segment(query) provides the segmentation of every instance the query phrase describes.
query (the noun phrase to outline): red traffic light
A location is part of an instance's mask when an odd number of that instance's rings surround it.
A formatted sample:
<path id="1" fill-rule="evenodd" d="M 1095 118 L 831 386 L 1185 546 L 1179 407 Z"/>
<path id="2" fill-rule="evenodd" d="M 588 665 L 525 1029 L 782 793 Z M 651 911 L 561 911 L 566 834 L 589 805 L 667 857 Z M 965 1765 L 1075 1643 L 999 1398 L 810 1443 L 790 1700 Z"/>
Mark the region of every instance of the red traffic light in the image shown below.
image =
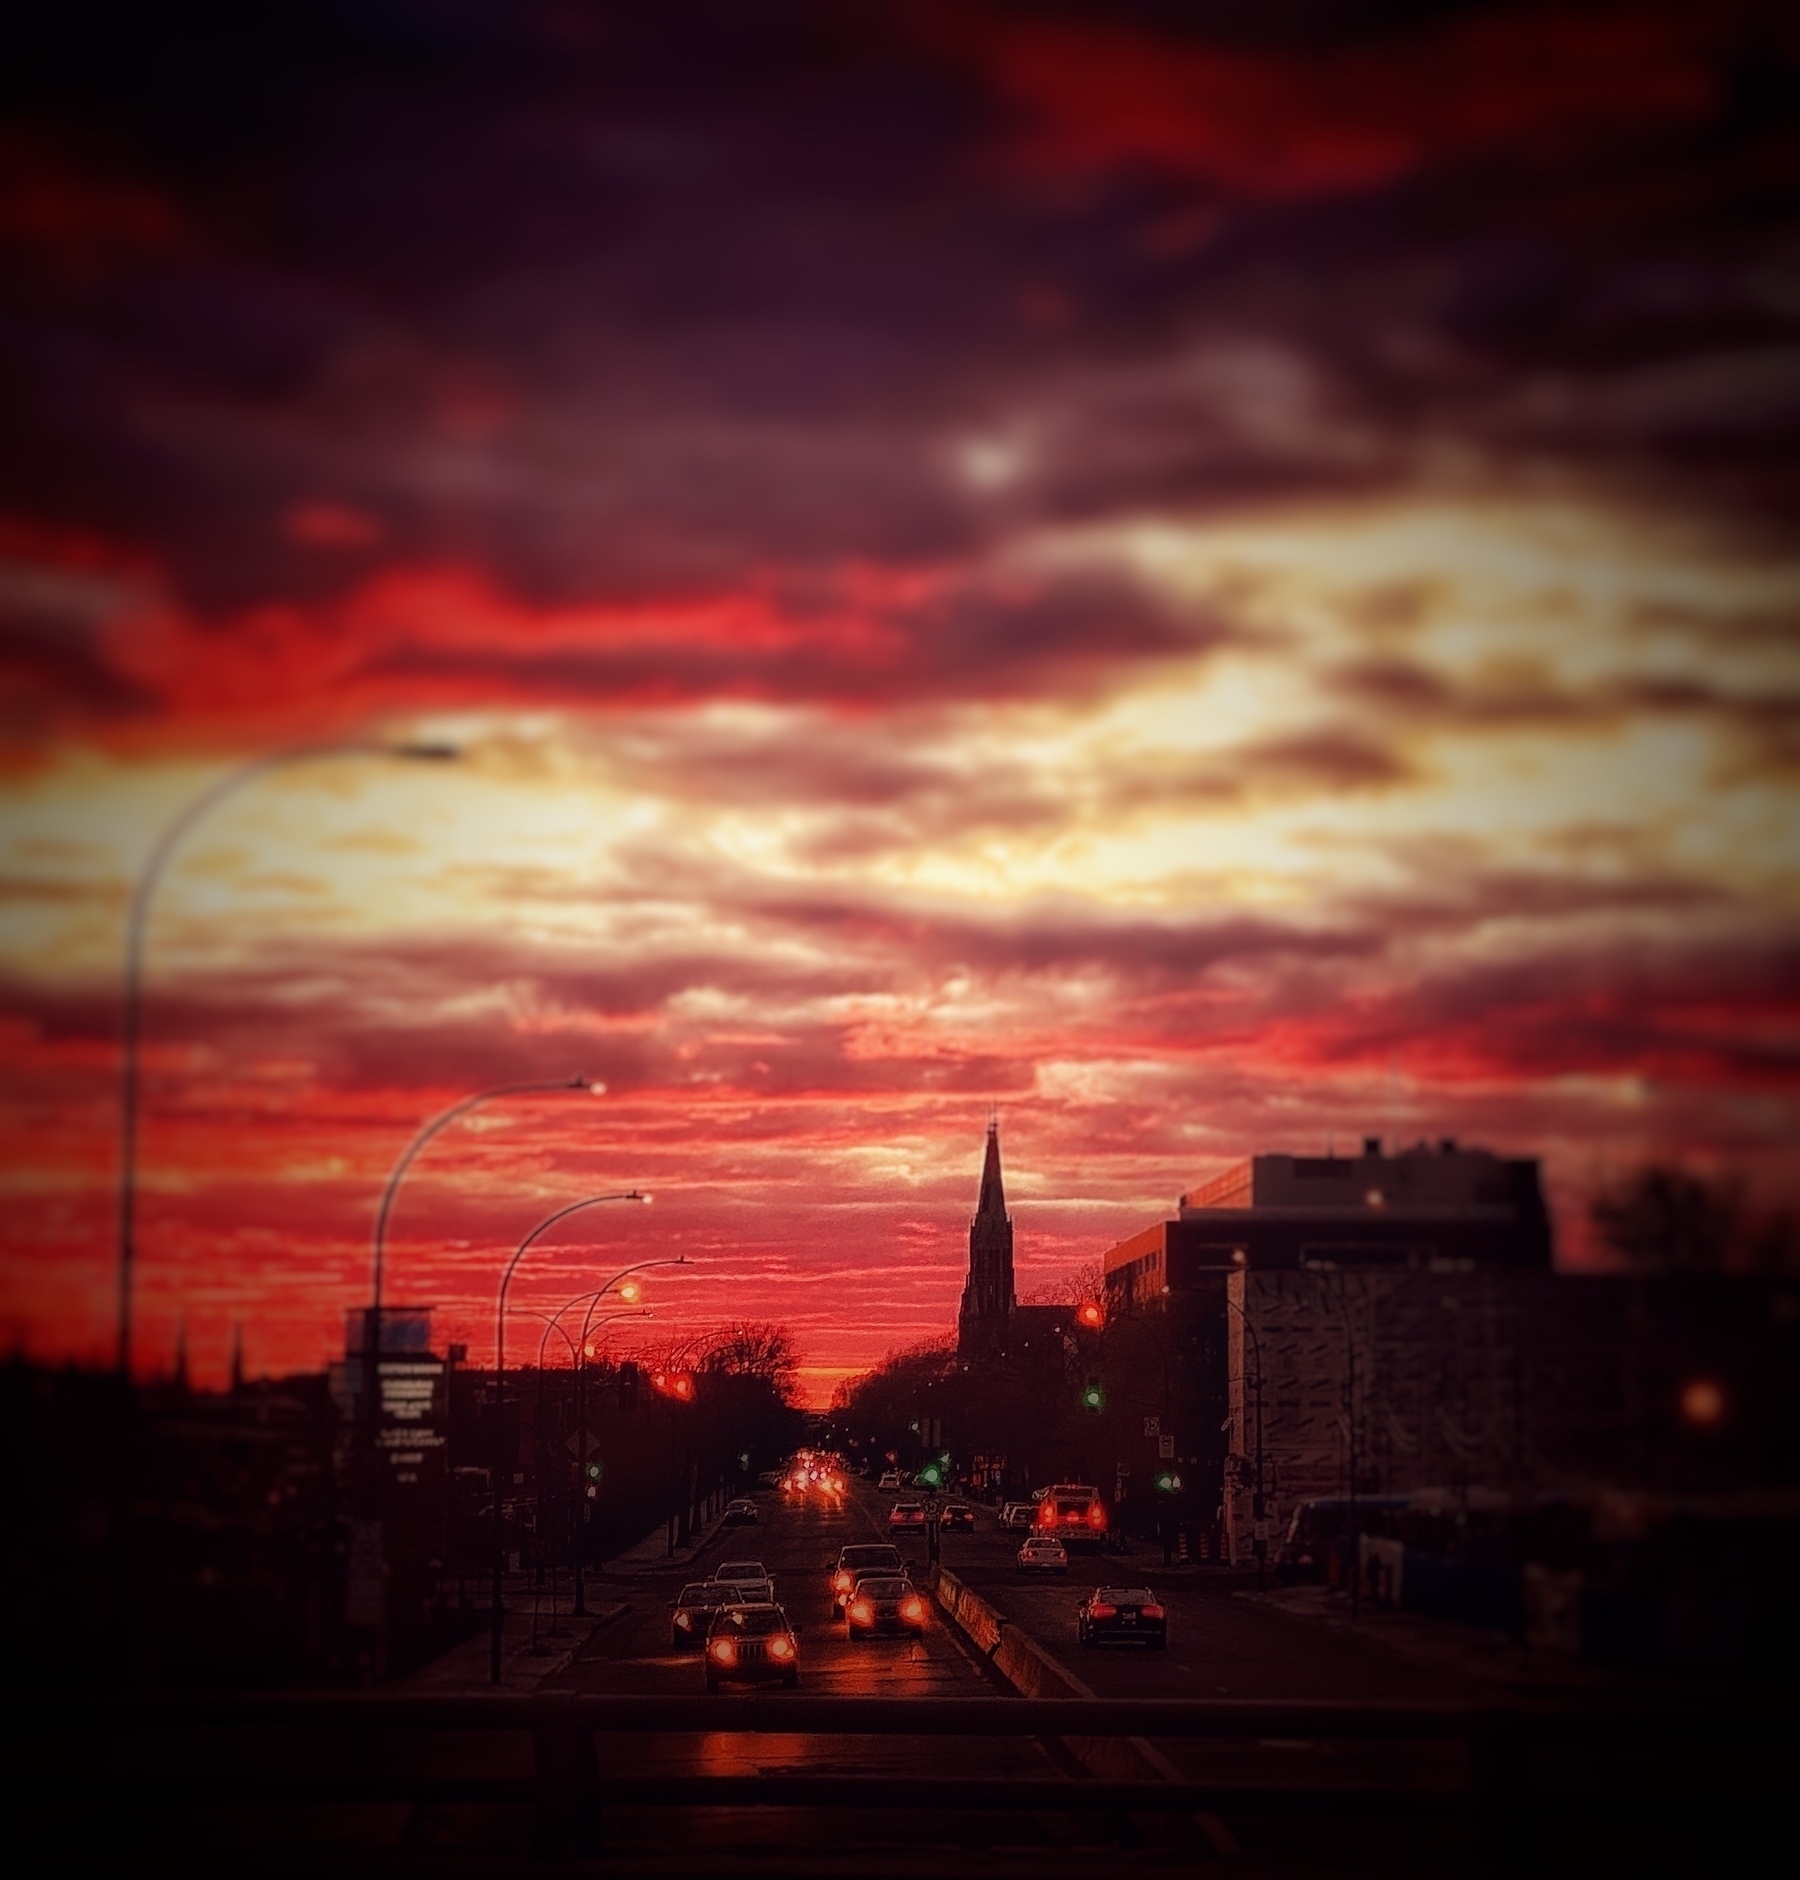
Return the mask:
<path id="1" fill-rule="evenodd" d="M 682 1402 L 692 1401 L 695 1394 L 695 1383 L 691 1373 L 684 1371 L 667 1371 L 659 1370 L 652 1374 L 652 1387 L 661 1394 Z"/>
<path id="2" fill-rule="evenodd" d="M 1103 1306 L 1097 1301 L 1090 1300 L 1082 1303 L 1077 1310 L 1076 1316 L 1079 1323 L 1086 1329 L 1099 1329 L 1104 1325 L 1105 1315 Z"/>

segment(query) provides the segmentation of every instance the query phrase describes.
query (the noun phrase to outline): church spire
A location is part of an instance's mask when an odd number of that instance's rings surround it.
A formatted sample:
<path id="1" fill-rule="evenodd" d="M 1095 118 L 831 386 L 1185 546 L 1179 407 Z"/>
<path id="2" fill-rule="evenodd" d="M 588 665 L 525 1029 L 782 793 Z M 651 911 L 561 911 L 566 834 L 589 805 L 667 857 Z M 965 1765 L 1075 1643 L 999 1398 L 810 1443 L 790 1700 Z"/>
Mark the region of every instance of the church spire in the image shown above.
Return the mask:
<path id="1" fill-rule="evenodd" d="M 1003 1221 L 1006 1214 L 997 1131 L 997 1118 L 990 1116 L 976 1218 L 996 1218 Z"/>

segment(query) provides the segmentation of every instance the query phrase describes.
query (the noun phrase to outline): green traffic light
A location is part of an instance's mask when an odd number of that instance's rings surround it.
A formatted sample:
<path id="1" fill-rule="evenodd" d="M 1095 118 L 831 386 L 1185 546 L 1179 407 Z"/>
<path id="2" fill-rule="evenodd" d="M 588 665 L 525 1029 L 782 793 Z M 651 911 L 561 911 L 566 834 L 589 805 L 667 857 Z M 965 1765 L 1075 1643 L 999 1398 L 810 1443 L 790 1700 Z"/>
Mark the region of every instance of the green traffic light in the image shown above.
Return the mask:
<path id="1" fill-rule="evenodd" d="M 1083 1405 L 1087 1410 L 1096 1412 L 1102 1409 L 1104 1402 L 1104 1394 L 1099 1384 L 1091 1383 L 1083 1391 L 1081 1399 Z"/>

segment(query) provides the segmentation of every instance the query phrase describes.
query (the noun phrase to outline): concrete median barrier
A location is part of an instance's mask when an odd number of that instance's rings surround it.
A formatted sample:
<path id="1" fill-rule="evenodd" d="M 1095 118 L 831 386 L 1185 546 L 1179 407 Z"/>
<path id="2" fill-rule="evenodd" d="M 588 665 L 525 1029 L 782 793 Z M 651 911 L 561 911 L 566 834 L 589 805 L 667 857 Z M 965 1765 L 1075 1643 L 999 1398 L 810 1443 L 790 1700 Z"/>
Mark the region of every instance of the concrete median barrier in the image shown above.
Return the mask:
<path id="1" fill-rule="evenodd" d="M 1094 1692 L 1019 1626 L 1005 1619 L 980 1596 L 949 1571 L 939 1568 L 930 1585 L 940 1609 L 1020 1695 L 1033 1698 L 1093 1698 Z M 1077 1760 L 1096 1779 L 1115 1781 L 1180 1781 L 1179 1771 L 1152 1745 L 1140 1738 L 1069 1738 L 1064 1741 Z"/>

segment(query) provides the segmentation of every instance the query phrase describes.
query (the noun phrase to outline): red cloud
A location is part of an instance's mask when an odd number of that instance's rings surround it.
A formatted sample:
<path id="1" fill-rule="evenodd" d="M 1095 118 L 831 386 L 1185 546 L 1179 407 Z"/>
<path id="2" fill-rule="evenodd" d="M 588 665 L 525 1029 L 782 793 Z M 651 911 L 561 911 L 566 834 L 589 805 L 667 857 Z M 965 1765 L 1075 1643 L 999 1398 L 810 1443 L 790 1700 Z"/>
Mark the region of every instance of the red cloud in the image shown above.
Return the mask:
<path id="1" fill-rule="evenodd" d="M 959 29 L 960 48 L 1028 121 L 1015 154 L 1039 172 L 1087 174 L 1133 168 L 1190 179 L 1250 200 L 1340 195 L 1394 183 L 1436 162 L 1496 153 L 1551 152 L 1633 127 L 1689 124 L 1705 117 L 1716 102 L 1720 10 L 1620 7 L 1583 15 L 1563 9 L 1487 13 L 1377 45 L 1295 55 L 1169 39 L 1123 23 L 984 23 Z"/>

